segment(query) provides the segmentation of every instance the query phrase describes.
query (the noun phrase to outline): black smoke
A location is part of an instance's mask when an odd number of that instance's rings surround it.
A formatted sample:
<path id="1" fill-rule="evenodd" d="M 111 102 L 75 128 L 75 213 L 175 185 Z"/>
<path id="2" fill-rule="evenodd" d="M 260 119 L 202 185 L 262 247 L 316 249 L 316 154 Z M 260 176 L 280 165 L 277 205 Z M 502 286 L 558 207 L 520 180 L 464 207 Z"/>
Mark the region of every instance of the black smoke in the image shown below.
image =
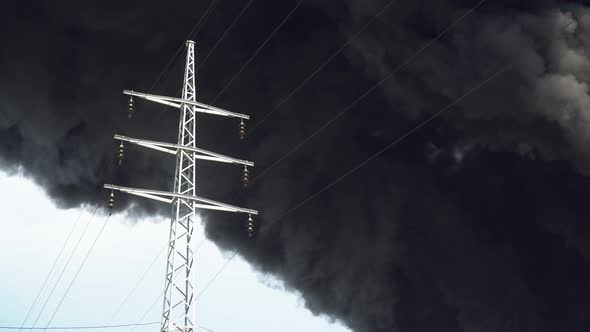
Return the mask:
<path id="1" fill-rule="evenodd" d="M 590 331 L 590 227 L 589 130 L 590 18 L 582 1 L 543 1 L 489 0 L 333 124 L 242 192 L 239 169 L 198 164 L 200 195 L 261 209 L 256 238 L 248 241 L 241 216 L 207 214 L 207 234 L 223 249 L 236 250 L 261 271 L 280 277 L 288 288 L 300 292 L 310 310 L 338 319 L 356 331 L 537 331 Z M 4 5 L 0 15 L 0 164 L 5 171 L 22 171 L 41 185 L 60 207 L 74 207 L 86 203 L 97 204 L 106 198 L 103 182 L 149 188 L 169 189 L 174 159 L 131 147 L 123 166 L 116 167 L 114 133 L 174 142 L 177 113 L 139 101 L 134 119 L 127 120 L 125 89 L 147 91 L 210 2 L 178 1 L 167 3 L 152 1 L 41 1 Z M 396 1 L 300 91 L 281 106 L 243 143 L 237 142 L 238 122 L 200 116 L 198 134 L 201 147 L 257 161 L 254 176 L 327 122 L 477 3 L 466 0 Z M 221 107 L 251 114 L 253 126 L 381 9 L 387 0 L 329 1 L 306 1 L 215 104 Z M 206 61 L 198 71 L 198 98 L 204 102 L 211 102 L 268 34 L 295 5 L 295 1 L 255 1 L 211 56 L 205 57 L 246 2 L 220 0 L 194 38 L 197 42 L 198 62 Z M 284 213 L 420 123 L 509 63 L 508 70 L 355 173 L 291 213 Z M 181 53 L 152 92 L 178 95 L 184 61 Z M 119 209 L 129 208 L 137 215 L 169 212 L 167 206 L 118 197 Z"/>

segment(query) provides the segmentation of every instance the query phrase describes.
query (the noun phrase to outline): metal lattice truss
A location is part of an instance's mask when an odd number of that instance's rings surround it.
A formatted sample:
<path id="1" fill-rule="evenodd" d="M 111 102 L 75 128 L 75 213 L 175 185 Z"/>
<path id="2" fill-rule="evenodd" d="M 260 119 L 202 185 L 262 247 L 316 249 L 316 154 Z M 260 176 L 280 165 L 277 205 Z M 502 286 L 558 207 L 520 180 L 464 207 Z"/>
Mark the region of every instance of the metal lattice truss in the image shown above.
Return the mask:
<path id="1" fill-rule="evenodd" d="M 233 158 L 213 152 L 198 148 L 162 142 L 139 139 L 120 135 L 114 135 L 114 139 L 122 141 L 167 153 L 177 155 L 181 150 L 193 155 L 195 159 L 207 160 L 226 163 L 237 164 L 248 166 L 254 166 L 254 163 L 250 161 Z"/>
<path id="2" fill-rule="evenodd" d="M 117 186 L 115 185 L 105 184 L 104 188 L 123 192 L 129 194 L 143 197 L 167 203 L 174 203 L 175 199 L 180 199 L 197 202 L 195 203 L 196 208 L 238 213 L 243 213 L 253 215 L 258 215 L 259 211 L 251 209 L 243 208 L 204 198 L 196 196 L 184 195 L 171 192 L 136 188 Z"/>
<path id="3" fill-rule="evenodd" d="M 254 166 L 253 162 L 229 157 L 202 149 L 196 147 L 196 113 L 203 113 L 243 119 L 249 119 L 248 115 L 232 112 L 201 103 L 196 101 L 194 41 L 187 41 L 187 51 L 182 98 L 177 98 L 141 93 L 125 90 L 124 94 L 137 97 L 180 109 L 178 143 L 175 144 L 132 138 L 115 134 L 114 138 L 121 141 L 176 155 L 177 159 L 173 192 L 124 187 L 105 183 L 105 188 L 172 204 L 173 208 L 170 230 L 165 283 L 165 292 L 161 328 L 161 332 L 195 332 L 195 274 L 193 269 L 195 245 L 193 237 L 197 209 L 205 209 L 257 215 L 258 211 L 239 207 L 196 196 L 196 159 L 250 166 Z M 134 102 L 130 99 L 130 111 Z"/>
<path id="4" fill-rule="evenodd" d="M 136 92 L 131 90 L 124 90 L 124 94 L 141 98 L 151 101 L 180 109 L 184 105 L 188 105 L 193 106 L 195 112 L 211 114 L 229 117 L 240 118 L 246 120 L 250 119 L 249 115 L 238 113 L 232 112 L 192 100 L 183 98 L 179 98 L 156 95 Z"/>

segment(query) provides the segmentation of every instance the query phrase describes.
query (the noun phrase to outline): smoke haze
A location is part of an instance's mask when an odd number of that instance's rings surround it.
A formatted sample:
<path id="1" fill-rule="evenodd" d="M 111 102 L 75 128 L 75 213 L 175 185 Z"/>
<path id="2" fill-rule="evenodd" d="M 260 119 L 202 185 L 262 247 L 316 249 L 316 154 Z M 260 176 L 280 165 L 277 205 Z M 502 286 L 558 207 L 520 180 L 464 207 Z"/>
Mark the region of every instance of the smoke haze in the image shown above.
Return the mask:
<path id="1" fill-rule="evenodd" d="M 590 95 L 590 16 L 583 1 L 487 1 L 324 131 L 267 173 L 246 191 L 241 191 L 240 168 L 198 163 L 199 195 L 261 210 L 256 239 L 248 241 L 242 216 L 213 213 L 204 215 L 208 236 L 224 249 L 236 250 L 263 273 L 271 273 L 285 282 L 286 287 L 301 294 L 310 311 L 338 319 L 355 331 L 482 331 L 584 332 L 590 330 L 590 210 L 586 201 L 590 194 Z M 175 158 L 129 146 L 123 166 L 116 167 L 114 133 L 168 142 L 176 140 L 177 112 L 138 100 L 133 120 L 127 120 L 125 89 L 147 91 L 210 2 L 172 1 L 164 10 L 158 1 L 23 2 L 6 6 L 0 13 L 2 49 L 0 56 L 0 167 L 10 171 L 21 170 L 43 187 L 60 208 L 106 202 L 103 183 L 170 190 Z M 477 3 L 469 0 L 395 2 L 305 86 L 277 110 L 243 144 L 238 141 L 238 121 L 199 116 L 198 137 L 201 148 L 255 161 L 254 177 L 336 115 Z M 214 105 L 252 115 L 251 128 L 389 2 L 381 0 L 306 1 Z M 255 1 L 211 56 L 206 56 L 246 2 L 221 0 L 193 39 L 197 42 L 198 100 L 210 103 L 264 39 L 294 6 L 296 1 Z M 345 180 L 278 221 L 285 212 L 422 122 L 509 63 L 507 71 Z M 129 208 L 140 222 L 141 215 L 170 212 L 168 206 L 120 195 L 116 198 L 119 211 Z M 152 93 L 174 95 L 179 94 L 184 58 L 181 52 Z"/>

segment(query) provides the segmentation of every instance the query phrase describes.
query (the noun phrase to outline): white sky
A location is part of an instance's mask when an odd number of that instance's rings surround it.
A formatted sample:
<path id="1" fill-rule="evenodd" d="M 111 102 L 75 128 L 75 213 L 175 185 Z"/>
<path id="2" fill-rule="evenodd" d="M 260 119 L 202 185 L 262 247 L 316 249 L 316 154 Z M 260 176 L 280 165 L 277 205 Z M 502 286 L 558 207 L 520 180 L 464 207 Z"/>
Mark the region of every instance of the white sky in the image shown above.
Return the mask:
<path id="1" fill-rule="evenodd" d="M 40 188 L 20 175 L 10 175 L 0 172 L 0 198 L 2 202 L 2 220 L 0 224 L 0 326 L 20 326 L 55 258 L 80 212 L 78 209 L 58 210 Z M 127 222 L 123 216 L 114 215 L 109 222 L 51 325 L 55 326 L 82 325 L 103 325 L 107 322 L 165 245 L 168 235 L 167 220 L 148 220 L 135 224 Z M 315 317 L 304 307 L 303 302 L 297 295 L 285 292 L 276 279 L 258 274 L 241 258 L 235 257 L 197 302 L 197 320 L 199 325 L 216 332 L 239 331 L 298 331 L 338 332 L 351 331 L 337 323 L 331 323 L 326 317 Z M 162 253 L 141 284 L 111 324 L 137 323 L 163 290 L 165 262 Z M 97 234 L 106 217 L 96 215 L 42 315 L 37 326 L 44 327 Z M 212 242 L 206 241 L 197 252 L 197 293 L 201 290 L 224 263 L 231 253 L 221 253 Z M 90 218 L 90 211 L 85 211 L 82 216 L 50 281 L 55 280 Z M 143 322 L 159 321 L 162 303 L 159 298 Z M 25 326 L 32 324 L 51 287 L 46 287 L 40 302 Z M 137 332 L 159 330 L 158 324 L 135 328 Z M 131 331 L 133 328 L 119 328 L 112 331 Z M 199 229 L 198 243 L 204 234 Z"/>

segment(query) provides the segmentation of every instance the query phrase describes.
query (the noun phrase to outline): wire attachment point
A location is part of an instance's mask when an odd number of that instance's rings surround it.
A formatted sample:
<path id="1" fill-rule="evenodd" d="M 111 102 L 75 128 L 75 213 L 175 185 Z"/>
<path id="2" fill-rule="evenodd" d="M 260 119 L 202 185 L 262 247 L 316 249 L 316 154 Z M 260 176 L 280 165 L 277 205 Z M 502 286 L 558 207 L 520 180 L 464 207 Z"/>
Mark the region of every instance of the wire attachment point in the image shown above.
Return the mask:
<path id="1" fill-rule="evenodd" d="M 120 166 L 123 160 L 125 155 L 123 142 L 121 141 L 119 146 L 118 153 L 117 158 L 118 156 L 118 165 Z"/>
<path id="2" fill-rule="evenodd" d="M 249 183 L 249 172 L 247 167 L 245 164 L 243 171 L 242 182 L 243 180 L 243 187 L 246 189 Z"/>
<path id="3" fill-rule="evenodd" d="M 134 101 L 132 96 L 130 96 L 128 104 L 128 116 L 130 120 L 134 111 Z"/>
<path id="4" fill-rule="evenodd" d="M 247 226 L 248 237 L 251 238 L 254 232 L 254 223 L 251 214 L 249 214 L 249 216 Z"/>
<path id="5" fill-rule="evenodd" d="M 243 119 L 241 119 L 239 127 L 239 130 L 240 140 L 244 140 L 246 132 L 246 128 Z"/>
<path id="6" fill-rule="evenodd" d="M 111 215 L 114 208 L 114 201 L 115 197 L 114 192 L 115 191 L 111 190 L 108 201 L 109 215 Z"/>

